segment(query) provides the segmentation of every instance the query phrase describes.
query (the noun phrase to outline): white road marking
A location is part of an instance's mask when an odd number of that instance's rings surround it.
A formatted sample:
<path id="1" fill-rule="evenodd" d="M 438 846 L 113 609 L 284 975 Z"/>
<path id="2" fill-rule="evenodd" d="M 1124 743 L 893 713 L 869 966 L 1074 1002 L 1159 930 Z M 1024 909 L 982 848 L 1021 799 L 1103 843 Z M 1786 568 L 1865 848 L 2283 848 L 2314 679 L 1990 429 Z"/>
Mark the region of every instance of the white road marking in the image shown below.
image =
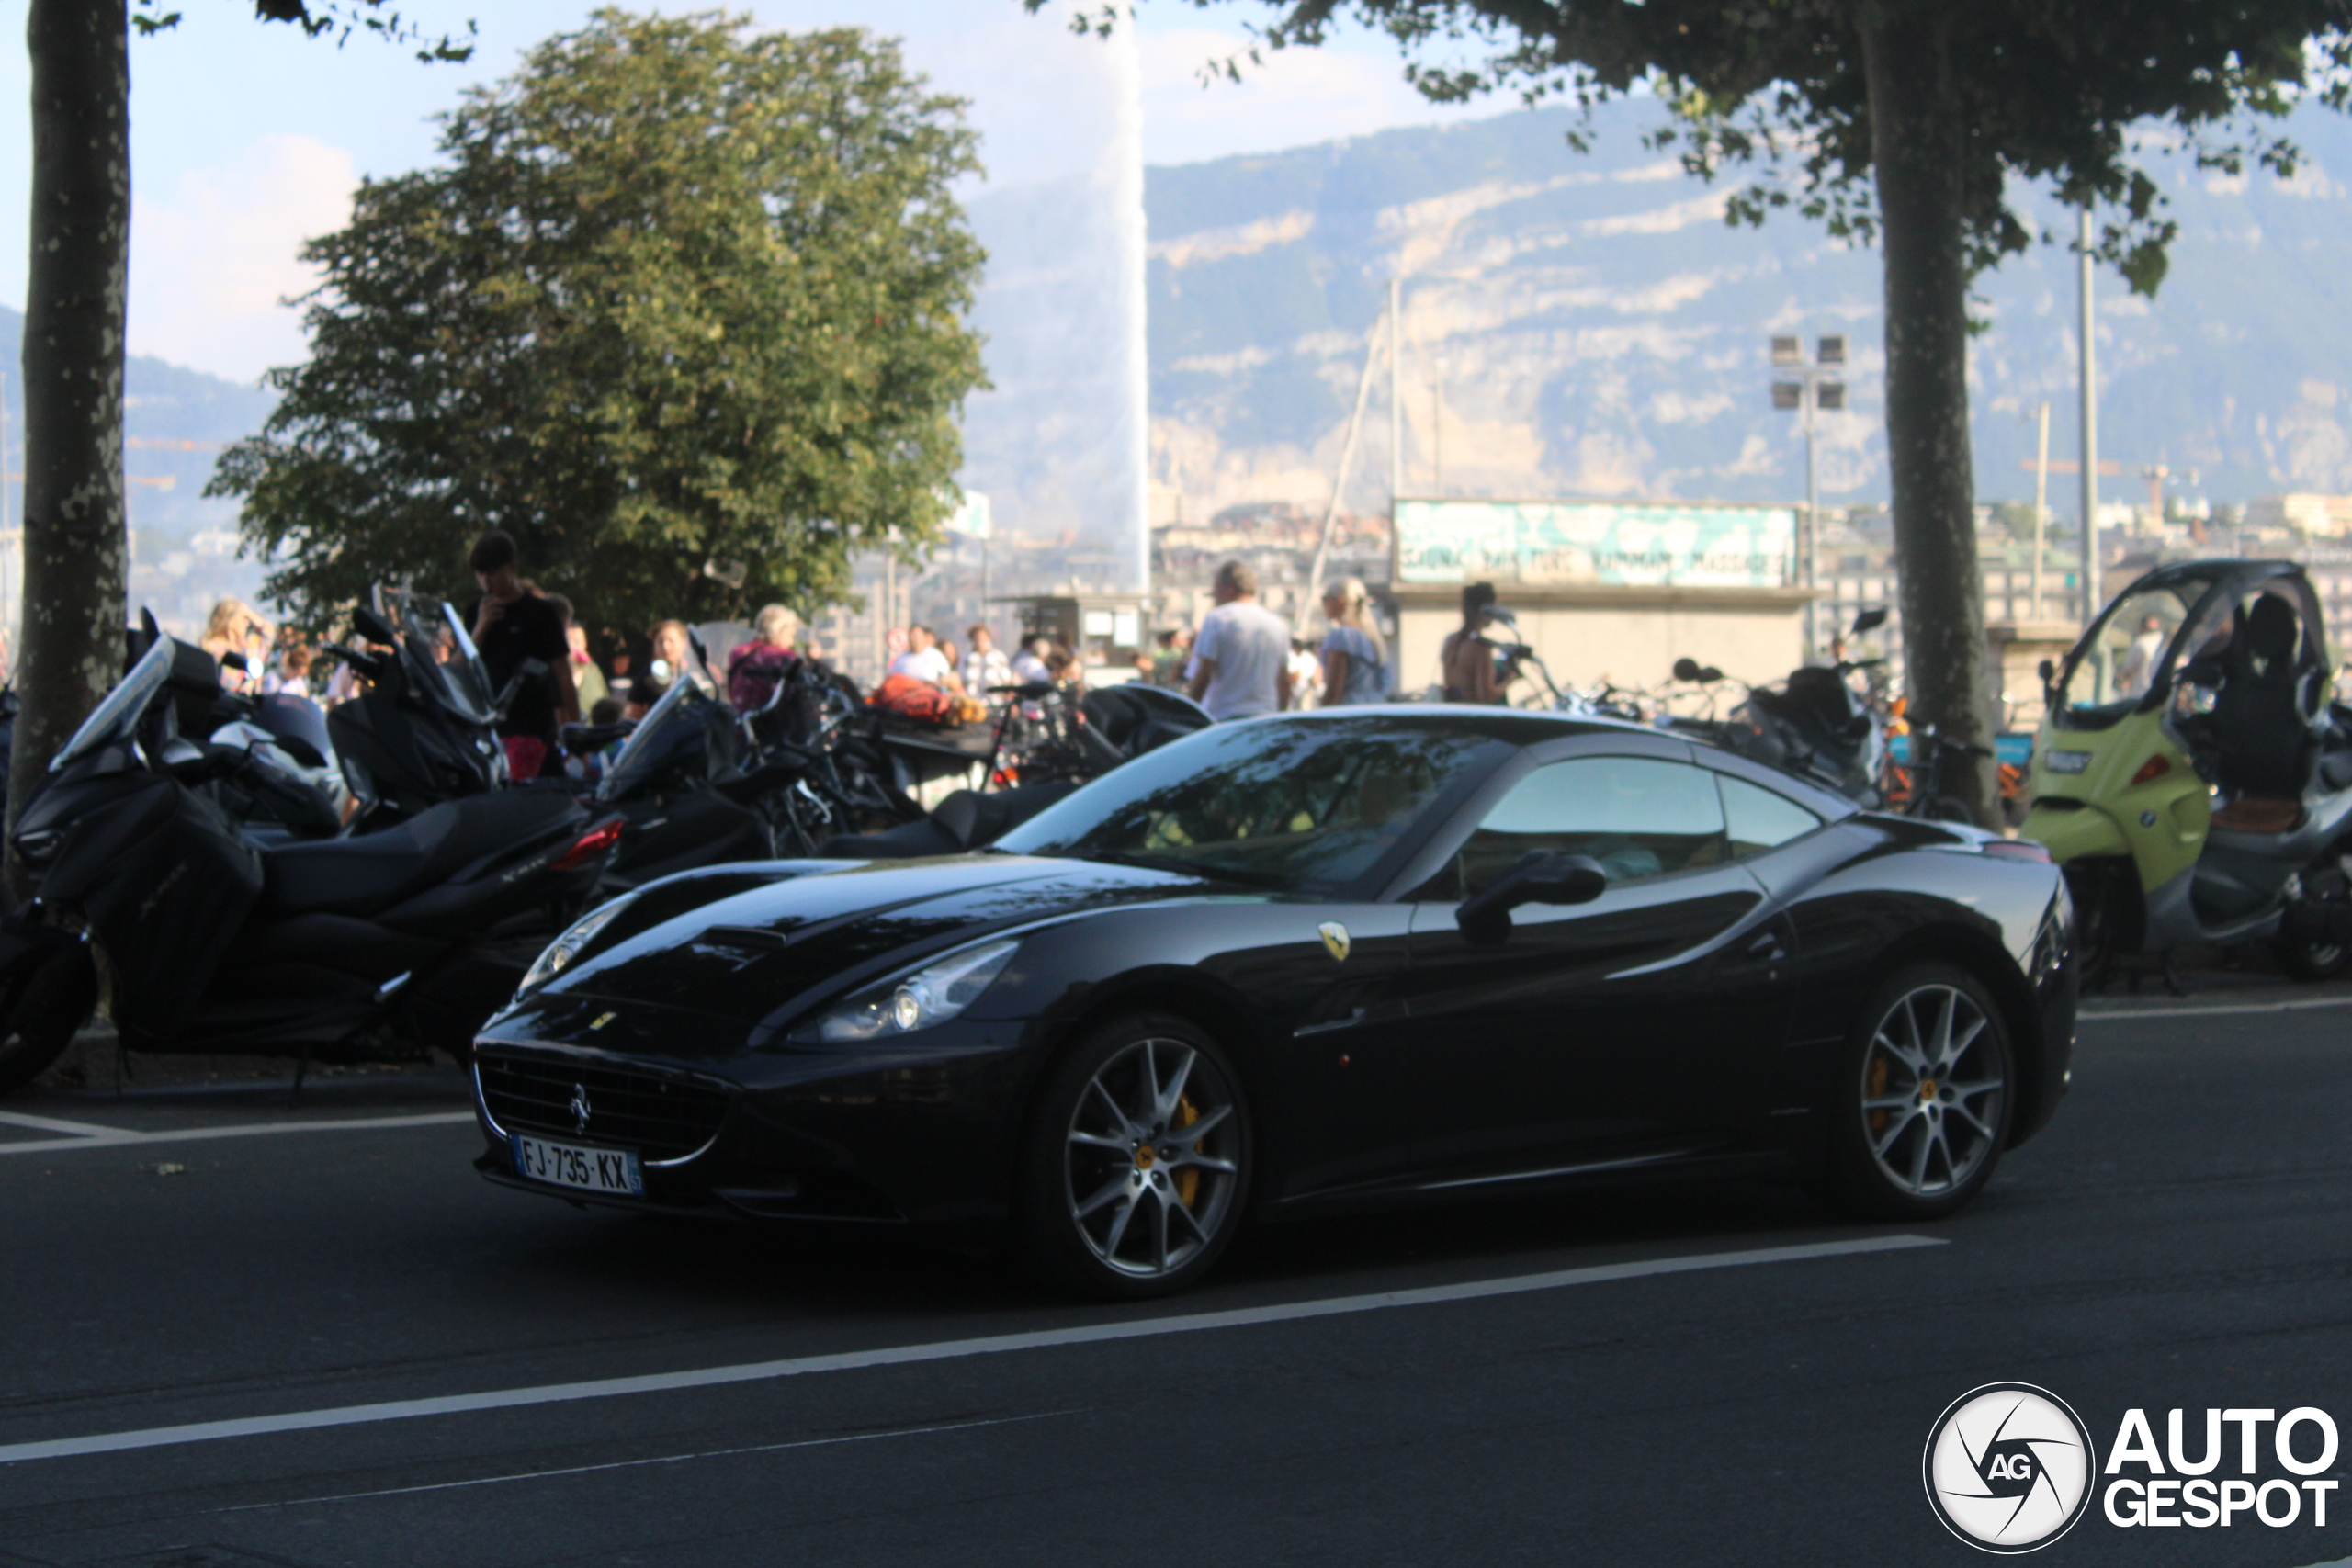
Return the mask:
<path id="1" fill-rule="evenodd" d="M 794 1376 L 1288 1322 L 1524 1293 L 1684 1272 L 1853 1256 L 1948 1245 L 1939 1239 L 1911 1234 L 1667 1258 L 1418 1289 L 879 1348 L 679 1371 L 355 1405 L 19 1443 L 0 1447 L 0 1464 L 412 1418 L 775 1380 Z"/>
<path id="2" fill-rule="evenodd" d="M 85 1135 L 103 1135 L 116 1134 L 119 1129 L 92 1123 L 48 1118 L 18 1112 L 0 1111 L 0 1123 L 41 1131 Z"/>
<path id="3" fill-rule="evenodd" d="M 452 1124 L 475 1121 L 472 1111 L 459 1111 L 370 1118 L 307 1120 L 145 1132 L 93 1126 L 86 1135 L 0 1144 L 0 1156 L 100 1148 L 116 1148 L 188 1141 L 205 1141 L 252 1136 L 323 1131 L 353 1131 Z"/>
<path id="4" fill-rule="evenodd" d="M 357 1493 L 242 1505 L 210 1510 L 216 1514 L 373 1499 L 568 1476 L 661 1464 L 683 1463 L 707 1459 L 775 1452 L 1020 1424 L 1080 1413 L 1073 1409 L 811 1439 L 710 1450 Z"/>
<path id="5" fill-rule="evenodd" d="M 2268 1003 L 2081 1011 L 2077 1014 L 2079 1023 L 2109 1020 L 2134 1020 L 2269 1013 L 2352 1006 L 2352 994 Z"/>

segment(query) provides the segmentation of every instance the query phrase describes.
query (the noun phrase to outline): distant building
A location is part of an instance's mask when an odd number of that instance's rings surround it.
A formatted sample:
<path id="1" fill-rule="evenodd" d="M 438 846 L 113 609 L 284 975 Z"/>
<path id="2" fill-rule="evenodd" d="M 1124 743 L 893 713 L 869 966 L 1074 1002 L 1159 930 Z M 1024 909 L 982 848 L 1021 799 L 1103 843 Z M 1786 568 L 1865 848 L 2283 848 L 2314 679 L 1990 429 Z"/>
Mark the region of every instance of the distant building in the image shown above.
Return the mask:
<path id="1" fill-rule="evenodd" d="M 2301 492 L 2261 497 L 2248 503 L 2245 510 L 2245 525 L 2251 528 L 2288 528 L 2306 537 L 2340 537 L 2352 534 L 2352 496 Z"/>

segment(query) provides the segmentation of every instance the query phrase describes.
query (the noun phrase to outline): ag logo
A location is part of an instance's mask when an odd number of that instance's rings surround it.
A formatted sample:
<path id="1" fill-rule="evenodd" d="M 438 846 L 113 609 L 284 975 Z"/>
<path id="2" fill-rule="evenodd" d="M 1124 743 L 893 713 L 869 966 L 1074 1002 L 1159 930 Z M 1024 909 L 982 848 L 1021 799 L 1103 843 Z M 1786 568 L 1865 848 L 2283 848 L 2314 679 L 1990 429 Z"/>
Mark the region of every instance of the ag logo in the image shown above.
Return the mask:
<path id="1" fill-rule="evenodd" d="M 2010 1555 L 2038 1550 L 2067 1532 L 2089 1506 L 2097 1459 L 2088 1432 L 2069 1406 L 2047 1391 L 2024 1383 L 1995 1383 L 1972 1390 L 1948 1407 L 1930 1430 L 1923 1461 L 1923 1479 L 1931 1506 L 1941 1522 L 1963 1541 L 1988 1551 Z"/>

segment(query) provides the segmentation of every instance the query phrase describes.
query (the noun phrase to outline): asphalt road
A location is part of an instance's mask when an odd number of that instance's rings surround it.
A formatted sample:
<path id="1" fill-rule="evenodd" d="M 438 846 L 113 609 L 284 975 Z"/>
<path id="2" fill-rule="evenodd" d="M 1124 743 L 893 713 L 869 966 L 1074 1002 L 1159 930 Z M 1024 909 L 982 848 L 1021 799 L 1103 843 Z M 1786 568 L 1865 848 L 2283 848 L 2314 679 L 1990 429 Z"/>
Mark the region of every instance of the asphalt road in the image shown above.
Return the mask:
<path id="1" fill-rule="evenodd" d="M 1254 1233 L 1194 1296 L 1132 1310 L 1042 1297 L 990 1266 L 876 1235 L 761 1233 L 584 1213 L 481 1183 L 454 1073 L 324 1082 L 289 1109 L 281 1088 L 48 1095 L 0 1101 L 0 1563 L 292 1564 L 976 1564 L 1916 1563 L 1984 1562 L 1937 1523 L 1920 1485 L 1921 1448 L 1939 1411 L 1975 1384 L 2026 1380 L 2063 1395 L 2107 1449 L 2127 1407 L 2189 1409 L 2193 1448 L 2202 1407 L 2323 1407 L 2346 1425 L 2339 1478 L 2352 1461 L 2352 995 L 2256 987 L 2184 998 L 2112 998 L 2084 1028 L 2070 1100 L 1965 1216 L 1913 1233 L 1833 1224 L 1795 1190 L 1749 1184 L 1624 1190 Z M 2327 1526 L 2119 1529 L 2094 1510 L 2040 1562 L 2301 1564 L 2352 1556 L 2352 1495 L 2340 1492 Z M 121 1434 L 225 1423 L 165 1443 L 130 1447 Z"/>

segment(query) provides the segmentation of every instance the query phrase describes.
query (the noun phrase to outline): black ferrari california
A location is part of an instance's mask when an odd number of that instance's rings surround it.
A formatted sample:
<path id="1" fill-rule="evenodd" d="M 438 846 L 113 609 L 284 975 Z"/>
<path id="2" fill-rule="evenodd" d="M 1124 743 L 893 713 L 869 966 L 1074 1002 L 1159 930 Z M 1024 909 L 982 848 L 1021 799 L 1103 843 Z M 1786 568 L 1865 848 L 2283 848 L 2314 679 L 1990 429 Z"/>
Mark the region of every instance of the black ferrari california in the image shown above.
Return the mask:
<path id="1" fill-rule="evenodd" d="M 1788 775 L 1634 725 L 1481 708 L 1408 706 L 1319 711 L 1216 727 L 1123 764 L 977 854 L 892 863 L 789 862 L 723 866 L 659 881 L 589 913 L 551 946 L 479 1040 L 472 1063 L 491 1180 L 576 1201 L 779 1221 L 914 1223 L 1001 1236 L 1051 1280 L 1101 1296 L 1156 1295 L 1199 1280 L 1245 1221 L 1652 1176 L 1793 1171 L 1844 1212 L 1912 1221 L 1952 1213 L 1982 1188 L 2001 1156 L 2048 1121 L 2066 1086 L 2076 1003 L 2071 911 L 2060 875 L 2035 846 L 1855 808 Z"/>

